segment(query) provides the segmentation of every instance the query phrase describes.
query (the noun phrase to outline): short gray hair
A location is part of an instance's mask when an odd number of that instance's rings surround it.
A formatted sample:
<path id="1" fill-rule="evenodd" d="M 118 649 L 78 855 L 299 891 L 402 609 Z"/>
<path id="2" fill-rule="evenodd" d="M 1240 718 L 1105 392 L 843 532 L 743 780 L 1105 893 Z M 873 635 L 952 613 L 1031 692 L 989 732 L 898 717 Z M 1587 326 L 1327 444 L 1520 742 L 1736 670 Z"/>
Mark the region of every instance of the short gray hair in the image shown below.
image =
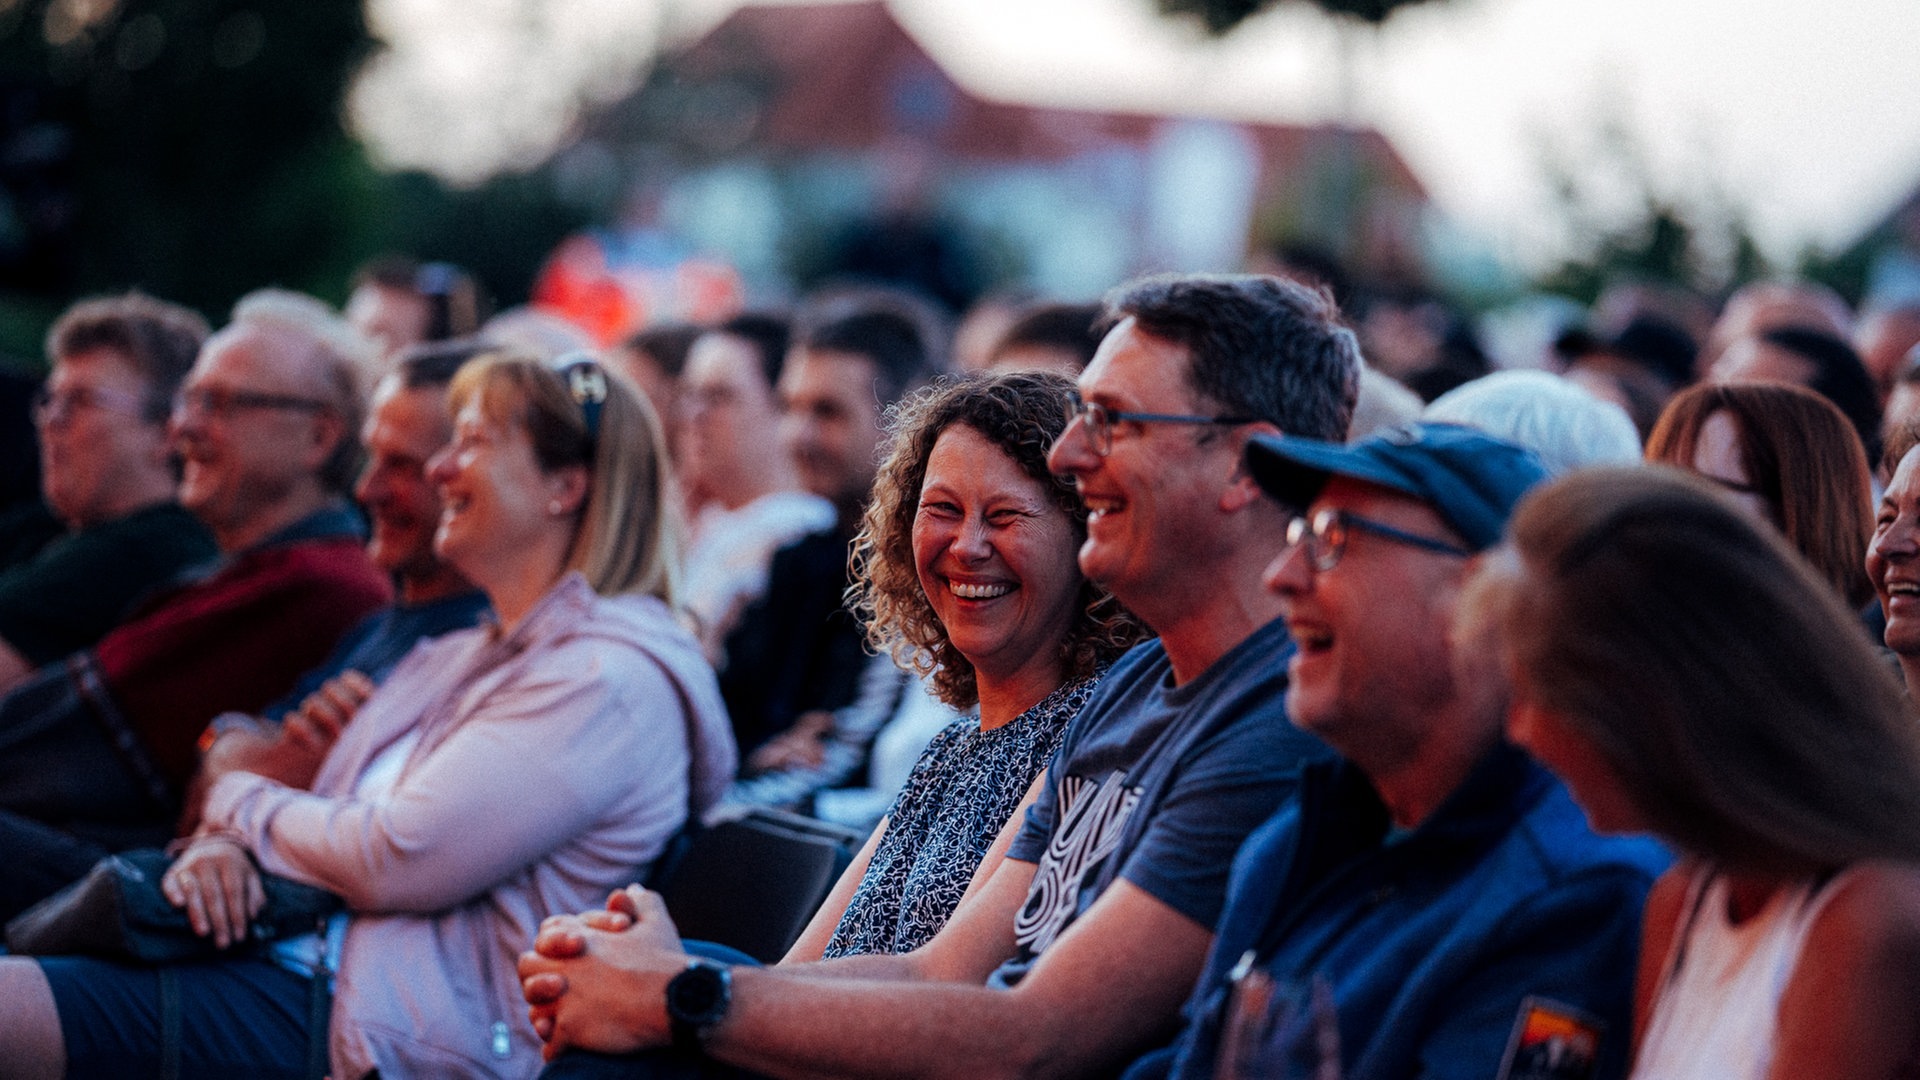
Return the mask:
<path id="1" fill-rule="evenodd" d="M 1544 371 L 1517 370 L 1496 372 L 1467 383 L 1435 399 L 1422 414 L 1425 421 L 1466 425 L 1532 449 L 1554 477 L 1585 466 L 1634 464 L 1641 460 L 1641 446 L 1634 423 L 1619 406 L 1600 400 L 1564 378 Z"/>

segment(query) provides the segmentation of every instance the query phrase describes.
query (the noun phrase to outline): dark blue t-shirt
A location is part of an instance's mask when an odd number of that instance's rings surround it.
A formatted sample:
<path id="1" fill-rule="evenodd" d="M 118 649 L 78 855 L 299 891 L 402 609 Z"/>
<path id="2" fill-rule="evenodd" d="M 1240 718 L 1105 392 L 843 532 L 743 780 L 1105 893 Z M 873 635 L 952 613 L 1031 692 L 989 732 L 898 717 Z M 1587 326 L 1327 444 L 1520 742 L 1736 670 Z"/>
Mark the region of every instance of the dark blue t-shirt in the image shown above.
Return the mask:
<path id="1" fill-rule="evenodd" d="M 1116 878 L 1122 878 L 1210 930 L 1220 915 L 1233 855 L 1248 834 L 1294 792 L 1301 766 L 1332 754 L 1321 742 L 1291 725 L 1285 714 L 1286 665 L 1293 648 L 1278 618 L 1258 630 L 1186 685 L 1175 687 L 1170 663 L 1158 640 L 1140 645 L 1121 658 L 1072 724 L 1008 857 L 1037 864 L 1034 880 L 1015 925 L 1016 955 L 995 971 L 990 984 L 1010 988 L 1075 919 L 1085 912 Z"/>
<path id="2" fill-rule="evenodd" d="M 421 641 L 471 627 L 490 609 L 485 594 L 475 590 L 416 605 L 397 603 L 374 612 L 348 631 L 325 662 L 304 675 L 288 694 L 262 711 L 268 720 L 279 721 L 327 681 L 349 670 L 358 670 L 377 685 Z"/>

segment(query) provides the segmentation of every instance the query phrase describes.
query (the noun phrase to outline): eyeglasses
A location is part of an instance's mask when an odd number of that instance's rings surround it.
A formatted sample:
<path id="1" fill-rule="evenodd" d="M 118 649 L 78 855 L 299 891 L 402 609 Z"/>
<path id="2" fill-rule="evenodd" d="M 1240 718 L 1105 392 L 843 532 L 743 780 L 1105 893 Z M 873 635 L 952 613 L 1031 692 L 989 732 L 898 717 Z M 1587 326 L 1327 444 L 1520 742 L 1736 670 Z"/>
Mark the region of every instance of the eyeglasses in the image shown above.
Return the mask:
<path id="1" fill-rule="evenodd" d="M 1075 395 L 1069 414 L 1069 423 L 1076 419 L 1082 422 L 1087 437 L 1095 453 L 1102 458 L 1111 452 L 1115 425 L 1120 422 L 1231 426 L 1258 422 L 1257 418 L 1238 416 L 1206 416 L 1115 410 L 1099 404 L 1086 402 Z"/>
<path id="2" fill-rule="evenodd" d="M 1325 508 L 1309 517 L 1296 515 L 1288 524 L 1284 538 L 1289 549 L 1305 544 L 1310 563 L 1318 573 L 1330 571 L 1340 563 L 1351 531 L 1363 532 L 1422 550 L 1470 559 L 1474 552 L 1445 541 L 1408 532 L 1341 510 Z"/>
<path id="3" fill-rule="evenodd" d="M 596 359 L 585 353 L 576 352 L 561 356 L 554 361 L 555 369 L 565 383 L 572 398 L 581 407 L 588 440 L 596 440 L 599 432 L 601 412 L 609 392 L 607 376 Z"/>
<path id="4" fill-rule="evenodd" d="M 74 387 L 56 392 L 44 386 L 37 390 L 32 399 L 31 418 L 36 425 L 45 426 L 70 416 L 77 410 L 93 409 L 147 419 L 146 402 L 142 397 L 105 387 Z"/>
<path id="5" fill-rule="evenodd" d="M 195 387 L 181 390 L 173 399 L 173 414 L 177 417 L 202 416 L 225 420 L 242 411 L 255 410 L 283 410 L 319 413 L 330 411 L 332 407 L 329 403 L 312 398 L 217 387 Z"/>

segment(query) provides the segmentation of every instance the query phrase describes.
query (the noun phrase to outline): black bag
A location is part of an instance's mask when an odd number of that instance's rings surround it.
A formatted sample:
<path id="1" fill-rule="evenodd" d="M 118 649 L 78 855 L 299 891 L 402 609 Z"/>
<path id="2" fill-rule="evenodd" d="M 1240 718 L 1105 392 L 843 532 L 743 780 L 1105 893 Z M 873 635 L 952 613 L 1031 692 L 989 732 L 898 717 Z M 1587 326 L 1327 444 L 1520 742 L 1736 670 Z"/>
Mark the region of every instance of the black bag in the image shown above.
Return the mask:
<path id="1" fill-rule="evenodd" d="M 222 952 L 210 938 L 194 934 L 185 910 L 176 906 L 161 893 L 160 881 L 173 859 L 158 849 L 137 849 L 103 859 L 84 878 L 19 915 L 5 926 L 5 945 L 13 954 L 39 956 L 84 955 L 148 964 L 165 964 L 234 955 L 286 938 L 324 931 L 327 918 L 344 907 L 340 898 L 327 891 L 272 874 L 261 874 L 266 902 L 249 926 L 247 939 Z"/>

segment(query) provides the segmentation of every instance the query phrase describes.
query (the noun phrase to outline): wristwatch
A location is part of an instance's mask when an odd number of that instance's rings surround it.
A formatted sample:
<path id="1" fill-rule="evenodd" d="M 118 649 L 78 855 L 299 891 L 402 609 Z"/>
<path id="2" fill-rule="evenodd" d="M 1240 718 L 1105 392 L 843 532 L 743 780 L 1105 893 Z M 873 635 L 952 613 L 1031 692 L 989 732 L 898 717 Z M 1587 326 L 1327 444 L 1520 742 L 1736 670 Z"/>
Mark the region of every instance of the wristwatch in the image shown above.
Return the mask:
<path id="1" fill-rule="evenodd" d="M 698 1049 L 707 1033 L 726 1017 L 731 997 L 731 973 L 727 966 L 701 958 L 692 958 L 685 969 L 670 980 L 665 987 L 665 1003 L 673 1044 L 681 1049 Z"/>

